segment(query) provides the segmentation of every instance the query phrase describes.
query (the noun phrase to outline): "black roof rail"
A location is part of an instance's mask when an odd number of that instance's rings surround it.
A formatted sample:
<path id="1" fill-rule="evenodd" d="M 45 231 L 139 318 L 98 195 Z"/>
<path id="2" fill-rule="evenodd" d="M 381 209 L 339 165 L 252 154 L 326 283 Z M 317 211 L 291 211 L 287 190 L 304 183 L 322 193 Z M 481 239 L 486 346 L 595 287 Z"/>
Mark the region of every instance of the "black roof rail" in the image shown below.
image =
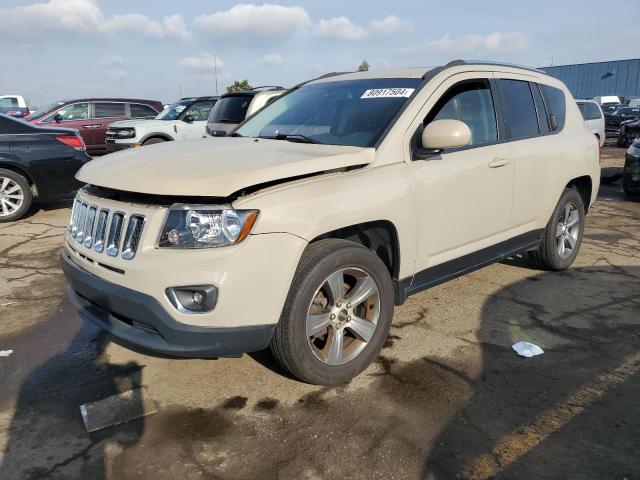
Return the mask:
<path id="1" fill-rule="evenodd" d="M 258 86 L 245 90 L 246 91 L 263 90 L 261 89 L 270 90 L 284 90 L 285 88 L 281 86 L 267 85 L 263 85 L 265 86 Z"/>
<path id="2" fill-rule="evenodd" d="M 187 100 L 202 100 L 215 99 L 219 99 L 219 96 L 215 95 L 211 95 L 213 96 L 203 96 L 185 97 L 181 98 L 180 101 Z"/>
<path id="3" fill-rule="evenodd" d="M 326 78 L 343 75 L 351 73 L 356 73 L 351 71 L 347 71 L 345 72 L 330 72 L 311 79 L 302 82 L 292 87 L 292 90 L 296 89 L 308 83 Z"/>

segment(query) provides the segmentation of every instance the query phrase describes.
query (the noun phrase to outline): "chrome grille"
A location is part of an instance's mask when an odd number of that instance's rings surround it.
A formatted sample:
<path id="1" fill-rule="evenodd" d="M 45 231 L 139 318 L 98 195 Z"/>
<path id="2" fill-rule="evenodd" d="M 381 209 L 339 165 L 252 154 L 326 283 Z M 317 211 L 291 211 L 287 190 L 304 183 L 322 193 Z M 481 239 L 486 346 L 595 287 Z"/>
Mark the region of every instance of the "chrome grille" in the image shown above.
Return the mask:
<path id="1" fill-rule="evenodd" d="M 97 206 L 90 206 L 89 211 L 85 225 L 84 247 L 91 248 L 93 241 L 93 233 L 97 210 Z"/>
<path id="2" fill-rule="evenodd" d="M 75 237 L 76 241 L 79 243 L 83 243 L 84 237 L 84 228 L 87 216 L 88 210 L 88 203 L 81 203 L 77 227 L 77 231 Z"/>
<path id="3" fill-rule="evenodd" d="M 102 253 L 104 249 L 104 244 L 106 235 L 107 227 L 107 223 L 109 214 L 109 210 L 105 209 L 101 209 L 98 217 L 95 234 L 94 249 L 97 253 Z"/>
<path id="4" fill-rule="evenodd" d="M 111 214 L 108 208 L 101 208 L 96 205 L 92 205 L 77 198 L 74 202 L 68 227 L 68 232 L 71 242 L 76 242 L 82 246 L 99 254 L 105 253 L 112 257 L 117 257 L 119 253 L 123 259 L 130 260 L 134 258 L 140 243 L 145 224 L 145 216 L 140 214 L 132 214 L 128 217 L 126 213 L 118 211 Z"/>
<path id="5" fill-rule="evenodd" d="M 140 238 L 144 225 L 144 217 L 140 215 L 132 215 L 129 220 L 122 248 L 122 258 L 129 260 L 133 258 L 137 249 Z"/>
<path id="6" fill-rule="evenodd" d="M 119 250 L 120 242 L 121 235 L 125 219 L 125 214 L 121 212 L 114 213 L 112 218 L 108 235 L 106 251 L 107 254 L 114 257 L 117 256 Z"/>

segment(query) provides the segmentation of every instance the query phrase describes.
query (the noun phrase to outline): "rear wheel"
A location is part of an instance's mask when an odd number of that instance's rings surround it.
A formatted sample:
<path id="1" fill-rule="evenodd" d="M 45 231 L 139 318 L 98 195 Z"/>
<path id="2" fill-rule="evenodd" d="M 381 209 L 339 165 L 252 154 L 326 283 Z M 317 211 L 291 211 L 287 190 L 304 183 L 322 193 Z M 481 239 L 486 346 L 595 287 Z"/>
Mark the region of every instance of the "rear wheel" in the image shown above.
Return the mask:
<path id="1" fill-rule="evenodd" d="M 0 169 L 0 222 L 5 222 L 14 221 L 20 218 L 27 212 L 31 205 L 32 201 L 32 193 L 27 180 L 21 175 L 10 170 Z"/>
<path id="2" fill-rule="evenodd" d="M 536 266 L 546 270 L 563 270 L 569 268 L 577 256 L 581 245 L 584 230 L 585 208 L 581 195 L 575 189 L 566 188 L 546 227 L 542 243 L 537 251 L 531 252 Z"/>
<path id="3" fill-rule="evenodd" d="M 387 336 L 393 314 L 393 285 L 386 265 L 370 250 L 352 242 L 334 239 L 328 239 L 311 244 L 303 254 L 271 345 L 274 356 L 291 374 L 309 383 L 328 385 L 345 382 L 364 370 L 378 355 Z"/>

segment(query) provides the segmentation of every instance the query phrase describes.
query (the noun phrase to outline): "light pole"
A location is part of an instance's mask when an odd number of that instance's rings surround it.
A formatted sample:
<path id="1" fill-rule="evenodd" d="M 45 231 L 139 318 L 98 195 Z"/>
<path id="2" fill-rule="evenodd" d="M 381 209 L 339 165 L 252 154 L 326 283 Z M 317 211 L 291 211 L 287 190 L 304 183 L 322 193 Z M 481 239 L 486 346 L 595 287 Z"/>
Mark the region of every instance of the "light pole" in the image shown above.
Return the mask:
<path id="1" fill-rule="evenodd" d="M 213 52 L 214 66 L 215 88 L 215 94 L 217 97 L 218 93 L 218 86 L 217 67 L 217 50 L 213 48 L 212 54 Z"/>

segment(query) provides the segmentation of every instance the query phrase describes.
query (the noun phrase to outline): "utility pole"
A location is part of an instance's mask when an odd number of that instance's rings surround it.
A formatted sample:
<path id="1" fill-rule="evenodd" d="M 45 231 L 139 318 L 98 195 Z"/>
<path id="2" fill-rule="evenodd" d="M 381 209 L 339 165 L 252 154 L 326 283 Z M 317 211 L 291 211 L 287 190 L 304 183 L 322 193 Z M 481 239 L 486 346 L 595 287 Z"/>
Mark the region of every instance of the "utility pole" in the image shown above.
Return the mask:
<path id="1" fill-rule="evenodd" d="M 217 66 L 217 49 L 213 49 L 212 54 L 213 52 L 214 66 L 215 88 L 215 94 L 217 97 L 218 93 L 218 85 Z"/>

